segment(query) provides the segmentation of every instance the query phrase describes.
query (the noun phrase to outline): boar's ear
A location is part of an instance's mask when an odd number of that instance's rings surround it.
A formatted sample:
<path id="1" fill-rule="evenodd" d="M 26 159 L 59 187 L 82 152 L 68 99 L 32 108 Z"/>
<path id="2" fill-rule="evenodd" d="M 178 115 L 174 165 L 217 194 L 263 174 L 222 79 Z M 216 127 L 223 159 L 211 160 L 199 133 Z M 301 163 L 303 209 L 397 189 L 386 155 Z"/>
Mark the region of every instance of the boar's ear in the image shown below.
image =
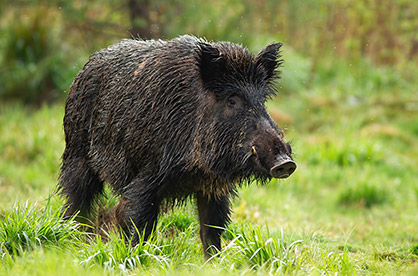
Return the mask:
<path id="1" fill-rule="evenodd" d="M 207 83 L 218 78 L 222 73 L 225 67 L 225 61 L 223 56 L 219 49 L 215 48 L 210 43 L 199 43 L 200 51 L 200 56 L 199 65 L 201 73 L 202 79 L 205 83 Z"/>
<path id="2" fill-rule="evenodd" d="M 269 81 L 277 75 L 276 69 L 281 66 L 283 61 L 280 58 L 279 50 L 283 43 L 274 43 L 267 46 L 262 50 L 260 52 L 255 58 L 256 66 L 262 75 L 264 75 L 264 81 Z"/>

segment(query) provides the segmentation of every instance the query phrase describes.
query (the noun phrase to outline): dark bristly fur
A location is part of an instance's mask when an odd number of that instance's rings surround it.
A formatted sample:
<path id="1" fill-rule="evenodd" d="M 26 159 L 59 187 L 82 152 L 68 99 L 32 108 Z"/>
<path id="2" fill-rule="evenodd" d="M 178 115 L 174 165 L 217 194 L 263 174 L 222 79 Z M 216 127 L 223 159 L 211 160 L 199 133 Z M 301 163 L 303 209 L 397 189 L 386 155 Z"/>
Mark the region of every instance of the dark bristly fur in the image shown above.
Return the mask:
<path id="1" fill-rule="evenodd" d="M 93 54 L 73 82 L 66 103 L 64 125 L 66 147 L 63 156 L 59 185 L 60 193 L 67 198 L 66 218 L 80 209 L 82 215 L 87 216 L 95 199 L 101 195 L 105 181 L 122 197 L 109 216 L 114 224 L 118 225 L 127 233 L 135 234 L 134 241 L 139 241 L 131 222 L 148 236 L 156 222 L 162 202 L 179 200 L 191 196 L 196 198 L 201 229 L 200 233 L 206 258 L 211 250 L 220 249 L 220 227 L 225 227 L 230 219 L 230 201 L 239 186 L 254 180 L 264 182 L 270 179 L 270 169 L 279 155 L 287 156 L 291 160 L 290 146 L 283 141 L 281 132 L 271 119 L 265 108 L 265 101 L 275 93 L 272 82 L 277 76 L 277 69 L 281 63 L 278 54 L 281 43 L 270 44 L 255 57 L 241 46 L 227 42 L 210 42 L 191 36 L 183 36 L 169 41 L 153 40 L 147 41 L 125 40 Z"/>

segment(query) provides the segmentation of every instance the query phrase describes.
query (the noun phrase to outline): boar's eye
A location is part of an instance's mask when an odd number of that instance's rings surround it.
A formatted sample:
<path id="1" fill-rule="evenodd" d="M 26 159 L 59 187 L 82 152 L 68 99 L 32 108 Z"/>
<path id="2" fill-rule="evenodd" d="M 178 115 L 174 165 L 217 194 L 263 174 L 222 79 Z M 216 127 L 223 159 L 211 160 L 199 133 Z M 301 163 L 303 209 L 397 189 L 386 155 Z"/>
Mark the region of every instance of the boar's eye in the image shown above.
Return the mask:
<path id="1" fill-rule="evenodd" d="M 239 97 L 237 96 L 232 96 L 227 99 L 227 106 L 231 108 L 234 108 L 240 106 L 241 102 Z"/>
<path id="2" fill-rule="evenodd" d="M 234 107 L 236 104 L 237 103 L 235 98 L 234 97 L 230 97 L 228 100 L 228 106 L 230 107 Z"/>

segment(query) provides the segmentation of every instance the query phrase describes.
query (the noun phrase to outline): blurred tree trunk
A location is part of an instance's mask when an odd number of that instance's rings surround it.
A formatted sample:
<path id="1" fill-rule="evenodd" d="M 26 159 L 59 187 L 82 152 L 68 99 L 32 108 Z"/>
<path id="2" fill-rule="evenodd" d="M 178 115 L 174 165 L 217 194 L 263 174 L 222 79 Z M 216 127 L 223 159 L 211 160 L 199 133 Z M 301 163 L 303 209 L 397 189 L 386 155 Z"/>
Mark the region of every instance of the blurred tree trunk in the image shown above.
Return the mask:
<path id="1" fill-rule="evenodd" d="M 133 37 L 138 38 L 145 39 L 149 39 L 154 37 L 152 30 L 151 14 L 152 10 L 151 4 L 152 0 L 128 0 L 128 6 L 130 19 L 131 23 L 131 27 L 130 31 Z"/>

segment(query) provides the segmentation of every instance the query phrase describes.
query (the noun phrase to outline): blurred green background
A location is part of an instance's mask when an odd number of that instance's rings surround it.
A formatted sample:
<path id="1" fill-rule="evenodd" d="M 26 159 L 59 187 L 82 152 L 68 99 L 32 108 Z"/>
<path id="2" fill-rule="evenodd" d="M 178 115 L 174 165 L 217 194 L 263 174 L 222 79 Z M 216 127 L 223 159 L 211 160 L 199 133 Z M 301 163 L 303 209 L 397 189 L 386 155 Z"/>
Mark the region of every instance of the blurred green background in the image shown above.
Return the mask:
<path id="1" fill-rule="evenodd" d="M 413 82 L 418 74 L 417 66 L 418 54 L 418 5 L 412 0 L 395 1 L 391 0 L 358 0 L 278 1 L 266 0 L 188 1 L 184 0 L 168 1 L 158 0 L 154 1 L 132 0 L 117 1 L 107 0 L 77 1 L 47 0 L 41 1 L 1 1 L 1 17 L 0 56 L 1 63 L 0 80 L 0 96 L 2 100 L 17 99 L 25 103 L 36 104 L 57 99 L 62 100 L 73 78 L 91 53 L 123 38 L 132 37 L 169 39 L 185 33 L 204 37 L 210 40 L 226 40 L 243 44 L 255 52 L 274 40 L 284 42 L 285 74 L 282 85 L 285 92 L 296 93 L 301 89 L 312 87 L 318 82 L 332 82 L 334 77 L 344 69 L 346 75 L 352 76 L 352 83 L 363 85 L 369 90 L 379 90 L 383 87 L 394 86 L 403 81 Z M 384 77 L 368 72 L 367 66 L 389 70 Z"/>
<path id="2" fill-rule="evenodd" d="M 244 187 L 235 202 L 232 229 L 241 234 L 243 224 L 268 225 L 272 232 L 283 231 L 293 240 L 302 239 L 302 257 L 289 273 L 302 273 L 313 270 L 320 274 L 345 275 L 394 274 L 417 271 L 418 243 L 418 5 L 415 0 L 334 0 L 301 1 L 291 0 L 276 1 L 268 0 L 157 1 L 111 0 L 71 1 L 55 0 L 33 1 L 0 1 L 0 217 L 6 217 L 15 202 L 36 201 L 43 206 L 48 195 L 54 192 L 64 145 L 62 125 L 65 99 L 72 81 L 92 53 L 124 38 L 132 37 L 169 39 L 184 34 L 191 34 L 213 40 L 226 40 L 242 44 L 255 53 L 271 42 L 283 42 L 282 54 L 284 60 L 278 96 L 268 103 L 270 114 L 292 142 L 298 169 L 289 179 L 283 181 L 273 180 L 268 185 Z M 197 229 L 192 206 L 185 206 L 187 212 L 167 215 L 191 225 L 192 235 L 198 240 Z M 246 274 L 239 270 L 243 264 L 227 258 L 235 274 Z M 346 259 L 331 259 L 334 252 L 344 252 Z M 183 256 L 171 255 L 172 259 L 184 264 Z M 17 263 L 11 263 L 9 273 L 17 268 Z M 201 256 L 198 249 L 188 256 Z M 19 273 L 29 273 L 23 269 Z"/>

